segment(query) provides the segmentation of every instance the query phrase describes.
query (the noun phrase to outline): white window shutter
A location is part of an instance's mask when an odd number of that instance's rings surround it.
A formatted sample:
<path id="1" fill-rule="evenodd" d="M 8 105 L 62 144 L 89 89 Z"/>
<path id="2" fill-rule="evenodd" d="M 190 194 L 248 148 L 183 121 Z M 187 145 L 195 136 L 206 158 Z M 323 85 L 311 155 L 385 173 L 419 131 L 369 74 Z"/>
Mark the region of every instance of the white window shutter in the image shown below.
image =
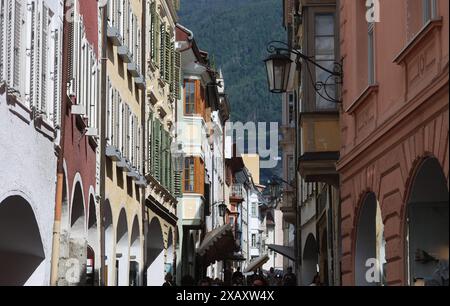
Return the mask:
<path id="1" fill-rule="evenodd" d="M 5 50 L 5 44 L 7 40 L 6 31 L 5 32 L 6 18 L 6 0 L 0 0 L 0 37 L 2 37 L 2 39 L 0 39 L 0 82 L 5 80 L 4 76 L 4 72 L 5 64 L 4 66 Z"/>
<path id="2" fill-rule="evenodd" d="M 42 115 L 46 116 L 48 112 L 47 110 L 48 90 L 47 92 L 48 86 L 48 78 L 49 73 L 48 60 L 49 47 L 48 49 L 49 41 L 48 43 L 49 33 L 48 34 L 49 26 L 49 10 L 43 1 L 42 7 L 41 16 L 41 20 L 42 24 L 41 27 L 42 31 L 41 38 L 41 65 L 40 69 L 41 77 L 40 76 L 41 82 L 41 87 L 40 102 L 39 109 Z"/>

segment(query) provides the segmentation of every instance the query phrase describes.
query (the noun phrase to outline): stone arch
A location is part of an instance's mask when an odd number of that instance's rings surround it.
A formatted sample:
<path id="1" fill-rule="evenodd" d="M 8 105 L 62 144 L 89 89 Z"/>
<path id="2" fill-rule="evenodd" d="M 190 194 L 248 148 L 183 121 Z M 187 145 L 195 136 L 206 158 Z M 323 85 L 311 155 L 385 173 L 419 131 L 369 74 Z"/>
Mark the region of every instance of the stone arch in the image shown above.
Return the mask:
<path id="1" fill-rule="evenodd" d="M 141 229 L 139 219 L 137 214 L 133 219 L 131 234 L 130 247 L 130 278 L 129 282 L 130 286 L 137 286 L 141 285 L 142 281 L 142 276 L 141 278 L 142 270 L 142 237 L 140 227 Z"/>
<path id="2" fill-rule="evenodd" d="M 355 221 L 353 245 L 354 281 L 356 286 L 373 286 L 385 284 L 384 277 L 384 266 L 386 262 L 386 243 L 384 237 L 384 225 L 380 206 L 375 193 L 368 191 L 362 196 L 355 214 Z"/>
<path id="3" fill-rule="evenodd" d="M 129 284 L 129 234 L 127 216 L 125 208 L 121 208 L 117 222 L 116 231 L 116 284 L 120 286 L 128 286 Z"/>
<path id="4" fill-rule="evenodd" d="M 81 178 L 76 176 L 74 180 L 74 185 L 72 191 L 72 199 L 70 209 L 69 247 L 68 260 L 65 265 L 71 269 L 78 268 L 78 271 L 73 273 L 65 273 L 65 280 L 71 285 L 85 284 L 87 267 L 87 227 L 84 195 Z"/>
<path id="5" fill-rule="evenodd" d="M 17 286 L 26 285 L 43 285 L 45 280 L 45 253 L 38 223 L 34 212 L 29 201 L 20 195 L 11 195 L 0 202 L 0 272 L 0 285 L 13 285 Z"/>
<path id="6" fill-rule="evenodd" d="M 146 268 L 147 286 L 161 286 L 164 282 L 164 241 L 163 234 L 160 222 L 158 218 L 154 217 L 150 222 L 147 234 L 147 249 Z"/>
<path id="7" fill-rule="evenodd" d="M 439 160 L 433 156 L 427 155 L 416 162 L 408 183 L 405 204 L 403 210 L 403 222 L 405 270 L 405 274 L 406 284 L 412 285 L 416 283 L 423 283 L 431 285 L 442 285 L 442 280 L 439 280 L 435 273 L 445 261 L 448 266 L 449 254 L 449 195 L 448 184 L 445 172 Z M 448 285 L 448 278 L 445 283 Z"/>
<path id="8" fill-rule="evenodd" d="M 85 236 L 86 226 L 86 221 L 85 200 L 82 181 L 78 173 L 77 174 L 74 179 L 72 191 L 72 196 L 70 208 L 70 237 L 75 237 L 79 238 Z"/>
<path id="9" fill-rule="evenodd" d="M 312 283 L 314 277 L 317 273 L 318 258 L 319 258 L 317 241 L 311 232 L 307 237 L 303 250 L 302 255 L 302 279 L 303 285 L 308 285 Z"/>

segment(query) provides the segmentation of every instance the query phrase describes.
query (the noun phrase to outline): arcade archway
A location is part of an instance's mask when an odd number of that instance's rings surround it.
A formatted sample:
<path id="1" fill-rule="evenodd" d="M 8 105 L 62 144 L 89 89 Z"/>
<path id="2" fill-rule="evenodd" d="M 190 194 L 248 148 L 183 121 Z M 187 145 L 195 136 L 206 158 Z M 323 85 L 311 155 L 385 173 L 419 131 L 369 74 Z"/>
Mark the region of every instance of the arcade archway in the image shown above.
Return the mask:
<path id="1" fill-rule="evenodd" d="M 0 203 L 0 285 L 18 286 L 27 285 L 44 285 L 45 275 L 45 254 L 38 224 L 31 206 L 23 197 L 17 195 L 8 197 Z"/>
<path id="2" fill-rule="evenodd" d="M 406 208 L 406 263 L 408 284 L 443 285 L 448 285 L 449 236 L 449 193 L 445 176 L 441 167 L 437 159 L 433 158 L 427 158 L 420 165 L 413 179 Z"/>

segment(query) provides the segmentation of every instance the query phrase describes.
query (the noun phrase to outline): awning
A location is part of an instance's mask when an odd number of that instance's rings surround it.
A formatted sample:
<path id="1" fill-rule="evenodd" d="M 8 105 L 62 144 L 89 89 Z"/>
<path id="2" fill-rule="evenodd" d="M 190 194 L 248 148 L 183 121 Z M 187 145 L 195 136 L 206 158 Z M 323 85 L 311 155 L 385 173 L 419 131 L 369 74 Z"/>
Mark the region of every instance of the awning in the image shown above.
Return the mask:
<path id="1" fill-rule="evenodd" d="M 226 259 L 228 257 L 234 253 L 236 244 L 231 224 L 226 224 L 207 233 L 204 238 L 200 246 L 196 252 L 204 258 L 204 263 L 207 264 Z"/>
<path id="2" fill-rule="evenodd" d="M 246 273 L 257 270 L 257 269 L 262 267 L 269 259 L 269 257 L 266 253 L 266 255 L 261 256 L 251 261 L 244 271 L 244 273 Z"/>
<path id="3" fill-rule="evenodd" d="M 268 247 L 270 249 L 277 253 L 282 255 L 294 261 L 296 261 L 294 248 L 288 246 L 284 246 L 280 245 L 269 244 Z"/>

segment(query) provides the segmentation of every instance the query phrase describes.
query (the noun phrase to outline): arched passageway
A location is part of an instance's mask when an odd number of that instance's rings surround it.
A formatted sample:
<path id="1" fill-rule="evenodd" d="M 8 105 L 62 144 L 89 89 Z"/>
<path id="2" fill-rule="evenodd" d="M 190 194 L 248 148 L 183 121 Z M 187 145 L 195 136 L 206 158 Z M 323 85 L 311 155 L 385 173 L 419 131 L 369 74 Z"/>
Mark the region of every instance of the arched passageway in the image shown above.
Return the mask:
<path id="1" fill-rule="evenodd" d="M 45 254 L 38 224 L 31 206 L 23 197 L 17 195 L 8 197 L 0 203 L 0 285 L 10 285 L 14 286 L 31 285 L 44 285 L 45 275 Z"/>
<path id="2" fill-rule="evenodd" d="M 305 245 L 303 252 L 303 258 L 301 270 L 302 272 L 302 280 L 304 286 L 309 285 L 312 283 L 315 276 L 318 272 L 318 246 L 315 238 L 313 234 L 309 234 L 306 240 Z"/>
<path id="3" fill-rule="evenodd" d="M 369 193 L 364 198 L 361 204 L 356 230 L 355 267 L 355 286 L 372 286 L 383 285 L 385 282 L 384 266 L 386 262 L 385 255 L 384 225 L 382 220 L 381 211 L 378 202 L 374 193 Z"/>
<path id="4" fill-rule="evenodd" d="M 106 269 L 105 283 L 109 286 L 115 285 L 115 276 L 114 278 L 115 270 L 115 266 L 114 251 L 113 253 L 115 243 L 114 236 L 115 235 L 114 230 L 114 226 L 113 222 L 111 206 L 109 200 L 106 200 L 104 210 L 104 222 L 105 256 L 106 254 L 105 261 L 105 271 Z"/>
<path id="5" fill-rule="evenodd" d="M 87 256 L 87 246 L 86 223 L 86 219 L 85 206 L 82 188 L 80 182 L 77 182 L 73 191 L 70 219 L 69 242 L 69 257 L 65 265 L 67 269 L 66 274 L 66 281 L 71 285 L 76 285 L 85 284 L 86 280 Z"/>
<path id="6" fill-rule="evenodd" d="M 449 236 L 449 193 L 445 176 L 437 159 L 433 158 L 428 158 L 421 163 L 412 183 L 406 209 L 406 256 L 407 276 L 408 284 L 443 285 L 448 285 Z"/>
<path id="7" fill-rule="evenodd" d="M 147 238 L 147 250 L 146 267 L 147 286 L 161 286 L 164 282 L 164 265 L 165 261 L 164 256 L 164 244 L 163 235 L 160 222 L 155 216 L 151 221 L 148 229 Z"/>
<path id="8" fill-rule="evenodd" d="M 129 286 L 137 286 L 141 285 L 142 280 L 141 279 L 142 262 L 141 253 L 142 253 L 141 248 L 141 236 L 139 223 L 137 215 L 135 216 L 132 227 L 132 231 L 130 243 L 131 244 L 130 249 L 130 263 Z"/>
<path id="9" fill-rule="evenodd" d="M 88 240 L 87 259 L 86 282 L 87 285 L 95 285 L 98 280 L 99 262 L 99 254 L 100 250 L 99 246 L 100 242 L 98 232 L 98 228 L 96 210 L 95 198 L 91 195 L 89 200 L 88 219 Z"/>
<path id="10" fill-rule="evenodd" d="M 120 211 L 118 222 L 117 225 L 116 248 L 116 284 L 120 286 L 129 286 L 129 249 L 128 226 L 125 208 Z"/>
<path id="11" fill-rule="evenodd" d="M 171 228 L 169 231 L 169 232 L 167 244 L 167 249 L 165 267 L 165 273 L 171 273 L 173 276 L 174 270 L 173 272 L 173 268 L 175 264 L 174 259 L 175 261 L 174 250 L 174 240 Z"/>

